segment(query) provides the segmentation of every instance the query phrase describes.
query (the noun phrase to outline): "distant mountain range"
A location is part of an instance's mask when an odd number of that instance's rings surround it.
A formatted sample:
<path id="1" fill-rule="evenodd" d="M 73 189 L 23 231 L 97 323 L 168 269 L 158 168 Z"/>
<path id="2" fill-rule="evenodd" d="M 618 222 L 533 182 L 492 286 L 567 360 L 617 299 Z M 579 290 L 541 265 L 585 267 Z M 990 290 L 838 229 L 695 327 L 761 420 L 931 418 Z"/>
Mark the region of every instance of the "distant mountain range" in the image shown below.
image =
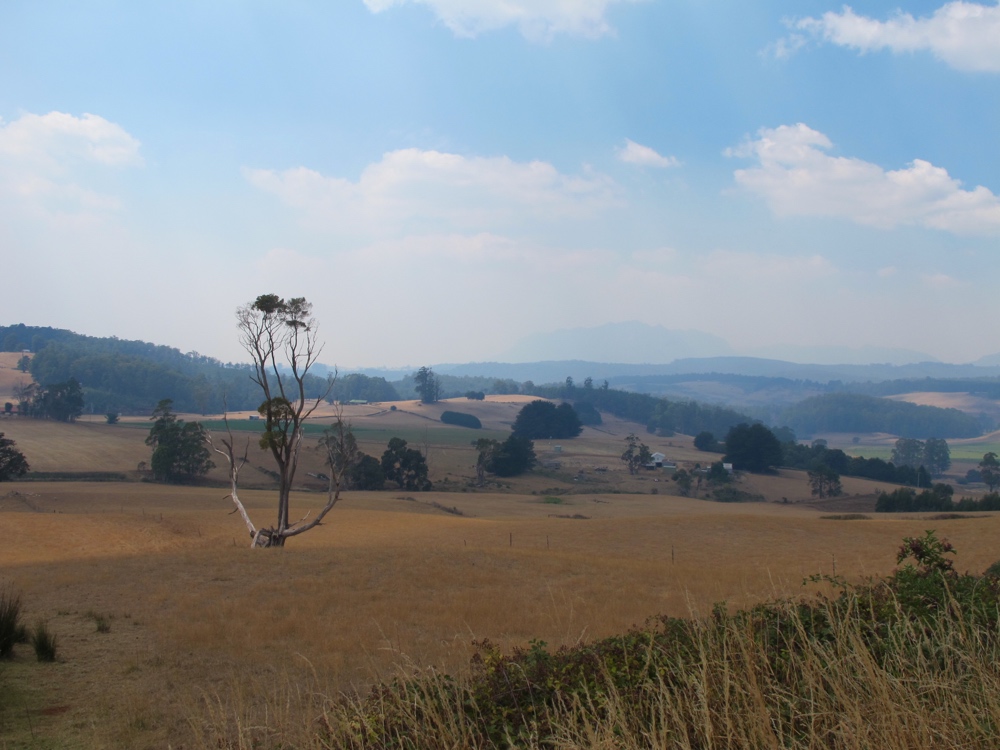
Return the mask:
<path id="1" fill-rule="evenodd" d="M 563 329 L 547 333 L 532 334 L 523 338 L 513 347 L 497 357 L 500 361 L 516 363 L 561 360 L 578 360 L 627 364 L 668 364 L 678 360 L 733 356 L 742 356 L 806 364 L 837 365 L 841 364 L 862 365 L 873 363 L 898 365 L 939 361 L 925 352 L 893 347 L 865 347 L 782 345 L 736 350 L 721 337 L 695 330 L 674 330 L 661 326 L 630 321 L 585 328 Z M 999 355 L 989 364 L 1000 365 Z"/>

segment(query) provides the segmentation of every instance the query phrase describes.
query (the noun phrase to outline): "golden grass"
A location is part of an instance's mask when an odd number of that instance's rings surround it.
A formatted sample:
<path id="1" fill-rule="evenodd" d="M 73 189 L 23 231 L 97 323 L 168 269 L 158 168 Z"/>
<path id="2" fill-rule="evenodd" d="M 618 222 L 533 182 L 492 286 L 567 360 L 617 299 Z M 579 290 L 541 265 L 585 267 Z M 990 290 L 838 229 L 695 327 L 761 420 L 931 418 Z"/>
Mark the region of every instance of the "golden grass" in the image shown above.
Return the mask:
<path id="1" fill-rule="evenodd" d="M 656 614 L 706 613 L 719 600 L 737 606 L 799 592 L 802 578 L 817 571 L 857 576 L 890 571 L 899 539 L 935 526 L 959 548 L 958 567 L 980 570 L 993 562 L 999 517 L 930 523 L 915 517 L 848 522 L 823 520 L 816 511 L 770 504 L 737 506 L 655 495 L 578 495 L 567 498 L 569 505 L 546 505 L 539 496 L 428 493 L 407 501 L 402 493 L 351 493 L 323 526 L 277 550 L 249 550 L 246 532 L 219 490 L 142 485 L 8 483 L 3 486 L 0 515 L 6 543 L 0 550 L 3 577 L 24 592 L 27 620 L 45 619 L 60 642 L 60 662 L 40 668 L 23 655 L 0 678 L 32 686 L 31 703 L 37 709 L 68 707 L 61 713 L 34 716 L 33 732 L 90 747 L 161 747 L 190 739 L 189 719 L 204 715 L 204 699 L 230 704 L 235 684 L 260 687 L 254 701 L 273 701 L 276 682 L 295 692 L 307 684 L 329 695 L 391 675 L 407 664 L 461 671 L 471 654 L 471 641 L 486 637 L 506 648 L 537 638 L 556 646 L 613 634 Z M 273 494 L 249 490 L 244 497 L 257 520 L 269 523 Z M 318 507 L 319 495 L 296 495 L 295 512 Z M 112 631 L 97 634 L 91 613 L 106 615 Z M 465 518 L 441 513 L 431 503 L 459 507 Z M 551 518 L 551 514 L 588 515 L 590 520 Z M 28 728 L 10 720 L 21 738 Z M 94 691 L 95 675 L 101 675 L 101 691 Z"/>
<path id="2" fill-rule="evenodd" d="M 30 373 L 23 373 L 17 369 L 17 364 L 23 355 L 19 352 L 0 352 L 0 409 L 5 401 L 9 401 L 17 405 L 16 394 L 19 388 L 34 381 Z"/>

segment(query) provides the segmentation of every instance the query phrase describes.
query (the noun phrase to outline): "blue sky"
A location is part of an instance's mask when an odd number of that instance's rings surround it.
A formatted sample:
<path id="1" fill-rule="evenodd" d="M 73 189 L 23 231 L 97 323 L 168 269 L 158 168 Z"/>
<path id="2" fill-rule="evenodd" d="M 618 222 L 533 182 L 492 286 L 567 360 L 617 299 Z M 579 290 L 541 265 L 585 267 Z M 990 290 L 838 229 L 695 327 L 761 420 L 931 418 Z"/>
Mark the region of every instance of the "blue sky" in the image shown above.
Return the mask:
<path id="1" fill-rule="evenodd" d="M 1000 278 L 1000 4 L 993 2 L 832 3 L 801 0 L 725 3 L 712 0 L 398 0 L 154 2 L 8 0 L 0 6 L 0 239 L 5 277 L 2 320 L 149 340 L 232 360 L 241 360 L 233 312 L 264 291 L 311 299 L 327 345 L 323 360 L 346 367 L 496 360 L 526 334 L 631 320 L 722 336 L 737 352 L 758 353 L 778 345 L 898 346 L 961 363 L 1000 351 L 996 296 Z"/>

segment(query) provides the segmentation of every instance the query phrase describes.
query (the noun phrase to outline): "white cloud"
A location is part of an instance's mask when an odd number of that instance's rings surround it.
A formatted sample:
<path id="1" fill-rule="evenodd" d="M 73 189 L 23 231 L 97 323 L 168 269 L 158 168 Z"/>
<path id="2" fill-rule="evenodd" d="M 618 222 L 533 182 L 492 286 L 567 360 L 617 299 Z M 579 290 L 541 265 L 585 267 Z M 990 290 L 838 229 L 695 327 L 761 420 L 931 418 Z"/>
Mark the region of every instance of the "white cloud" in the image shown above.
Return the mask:
<path id="1" fill-rule="evenodd" d="M 922 278 L 925 285 L 933 289 L 941 290 L 957 289 L 964 284 L 950 275 L 938 272 L 933 274 L 925 274 Z"/>
<path id="2" fill-rule="evenodd" d="M 663 156 L 653 149 L 647 146 L 639 144 L 627 138 L 626 145 L 616 150 L 618 157 L 623 162 L 636 165 L 660 168 L 667 168 L 679 166 L 680 162 L 674 156 Z"/>
<path id="3" fill-rule="evenodd" d="M 356 183 L 339 177 L 328 177 L 303 166 L 282 171 L 246 169 L 244 175 L 254 186 L 278 196 L 285 203 L 303 211 L 316 223 L 325 226 L 374 231 L 403 227 L 419 233 L 461 230 L 481 231 L 491 226 L 504 225 L 525 220 L 546 221 L 564 218 L 579 218 L 615 204 L 617 188 L 610 178 L 587 171 L 578 176 L 564 175 L 546 161 L 515 162 L 506 157 L 474 157 L 417 149 L 407 149 L 385 153 L 380 161 L 367 166 Z"/>
<path id="4" fill-rule="evenodd" d="M 804 18 L 791 23 L 794 29 L 833 44 L 849 47 L 864 52 L 888 49 L 896 53 L 927 51 L 954 68 L 967 71 L 1000 72 L 1000 4 L 986 5 L 957 0 L 945 4 L 928 17 L 915 18 L 910 14 L 900 12 L 885 22 L 859 15 L 846 5 L 840 13 L 828 12 L 817 18 Z M 784 47 L 776 49 L 776 53 L 800 45 L 794 33 Z"/>
<path id="5" fill-rule="evenodd" d="M 51 112 L 44 115 L 26 114 L 9 123 L 0 122 L 0 211 L 22 218 L 31 217 L 62 221 L 76 225 L 91 223 L 94 215 L 120 208 L 120 200 L 115 196 L 98 192 L 87 183 L 97 180 L 99 172 L 112 168 L 141 166 L 140 143 L 120 126 L 96 115 L 86 113 L 81 117 L 59 112 Z"/>
<path id="6" fill-rule="evenodd" d="M 743 188 L 764 198 L 774 212 L 780 215 L 825 216 L 846 218 L 861 224 L 884 228 L 911 225 L 934 228 L 961 234 L 1000 234 L 1000 198 L 981 185 L 968 191 L 944 169 L 917 158 L 905 169 L 887 171 L 878 165 L 855 158 L 835 157 L 828 154 L 833 145 L 825 135 L 801 124 L 761 130 L 755 140 L 749 140 L 738 148 L 727 151 L 727 155 L 756 158 L 758 166 L 734 172 L 736 182 Z"/>
<path id="7" fill-rule="evenodd" d="M 144 162 L 139 154 L 140 142 L 118 125 L 96 115 L 86 113 L 81 117 L 59 112 L 51 112 L 44 115 L 26 114 L 6 125 L 0 119 L 0 156 L 21 161 L 39 163 L 55 168 L 69 159 L 111 166 L 139 166 Z"/>
<path id="8" fill-rule="evenodd" d="M 549 39 L 558 33 L 596 38 L 613 32 L 605 17 L 607 9 L 614 4 L 629 2 L 640 2 L 644 0 L 363 0 L 369 10 L 376 13 L 409 3 L 427 5 L 445 26 L 458 36 L 474 37 L 483 32 L 516 25 L 525 37 L 536 40 Z"/>

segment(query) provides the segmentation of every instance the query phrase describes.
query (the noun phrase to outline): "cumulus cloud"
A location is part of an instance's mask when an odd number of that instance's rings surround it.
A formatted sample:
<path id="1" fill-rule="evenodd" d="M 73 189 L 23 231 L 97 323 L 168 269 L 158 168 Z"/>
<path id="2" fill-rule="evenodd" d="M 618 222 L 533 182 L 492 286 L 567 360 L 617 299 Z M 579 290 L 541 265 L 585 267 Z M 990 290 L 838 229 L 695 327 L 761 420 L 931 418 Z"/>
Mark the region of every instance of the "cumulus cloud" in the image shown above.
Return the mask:
<path id="1" fill-rule="evenodd" d="M 616 203 L 617 186 L 607 177 L 587 171 L 577 176 L 563 174 L 546 161 L 516 162 L 506 157 L 470 157 L 430 150 L 406 149 L 385 153 L 380 161 L 367 166 L 357 181 L 326 176 L 305 166 L 281 171 L 258 169 L 244 169 L 245 178 L 256 187 L 279 197 L 285 204 L 304 211 L 311 219 L 321 224 L 360 230 L 405 226 L 411 231 L 426 232 L 474 230 L 525 220 L 549 220 L 585 216 Z"/>
<path id="2" fill-rule="evenodd" d="M 85 114 L 81 117 L 59 112 L 52 112 L 42 115 L 26 114 L 11 122 L 0 121 L 0 211 L 6 207 L 20 216 L 25 214 L 78 222 L 98 213 L 119 208 L 120 202 L 117 197 L 99 192 L 88 184 L 99 171 L 111 168 L 141 166 L 140 142 L 120 126 L 97 115 Z"/>
<path id="3" fill-rule="evenodd" d="M 1000 72 L 1000 4 L 986 5 L 957 0 L 946 4 L 927 17 L 915 18 L 908 13 L 898 12 L 888 20 L 882 21 L 856 14 L 848 5 L 839 12 L 828 12 L 817 18 L 808 17 L 790 23 L 795 32 L 786 42 L 775 46 L 775 52 L 779 57 L 801 45 L 801 34 L 827 42 L 865 52 L 887 49 L 897 53 L 927 51 L 954 68 L 966 71 Z"/>
<path id="4" fill-rule="evenodd" d="M 144 163 L 139 153 L 140 142 L 118 125 L 97 115 L 85 114 L 81 117 L 59 112 L 51 112 L 44 115 L 26 114 L 14 121 L 6 124 L 0 118 L 0 157 L 42 164 L 52 167 L 62 166 L 69 160 L 91 162 L 108 166 L 138 166 Z"/>
<path id="5" fill-rule="evenodd" d="M 846 218 L 861 224 L 884 228 L 906 225 L 922 226 L 963 234 L 1000 234 L 1000 198 L 982 185 L 968 191 L 944 169 L 917 158 L 904 169 L 888 171 L 878 165 L 855 158 L 829 156 L 832 143 L 825 135 L 800 123 L 761 131 L 738 148 L 727 151 L 727 155 L 755 158 L 758 166 L 734 172 L 736 183 L 748 191 L 764 198 L 774 212 L 780 215 L 825 216 Z"/>
<path id="6" fill-rule="evenodd" d="M 636 165 L 660 168 L 667 168 L 679 166 L 680 162 L 674 156 L 663 156 L 653 149 L 647 146 L 639 144 L 627 138 L 626 145 L 617 149 L 618 158 L 623 162 Z"/>
<path id="7" fill-rule="evenodd" d="M 605 16 L 608 8 L 615 4 L 644 1 L 640 0 L 371 0 L 363 0 L 369 10 L 376 13 L 410 3 L 428 6 L 445 26 L 458 36 L 474 37 L 484 32 L 515 24 L 526 38 L 536 40 L 548 39 L 559 33 L 596 38 L 613 32 Z"/>

